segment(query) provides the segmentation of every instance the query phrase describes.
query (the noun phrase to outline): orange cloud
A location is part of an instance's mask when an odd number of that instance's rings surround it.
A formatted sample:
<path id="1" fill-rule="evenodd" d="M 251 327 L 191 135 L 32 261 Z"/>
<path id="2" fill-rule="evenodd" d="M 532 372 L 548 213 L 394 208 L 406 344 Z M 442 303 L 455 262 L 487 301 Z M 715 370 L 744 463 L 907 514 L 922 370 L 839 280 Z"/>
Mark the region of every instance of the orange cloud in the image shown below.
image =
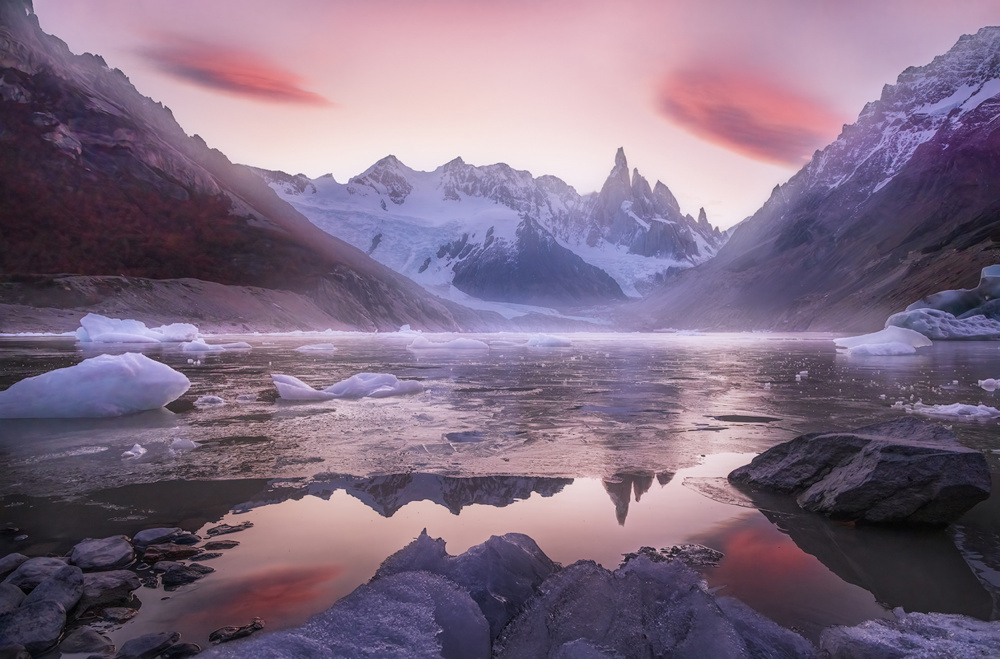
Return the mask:
<path id="1" fill-rule="evenodd" d="M 671 120 L 701 138 L 754 159 L 785 165 L 801 165 L 811 157 L 813 151 L 824 146 L 835 137 L 842 120 L 821 104 L 793 91 L 746 73 L 703 68 L 677 72 L 663 81 L 658 98 L 659 109 Z"/>
<path id="2" fill-rule="evenodd" d="M 331 106 L 331 102 L 319 94 L 303 89 L 300 85 L 303 81 L 300 76 L 265 60 L 261 56 L 245 51 L 189 40 L 167 37 L 161 43 L 143 50 L 141 54 L 164 72 L 183 81 L 216 91 L 272 102 L 320 106 Z"/>

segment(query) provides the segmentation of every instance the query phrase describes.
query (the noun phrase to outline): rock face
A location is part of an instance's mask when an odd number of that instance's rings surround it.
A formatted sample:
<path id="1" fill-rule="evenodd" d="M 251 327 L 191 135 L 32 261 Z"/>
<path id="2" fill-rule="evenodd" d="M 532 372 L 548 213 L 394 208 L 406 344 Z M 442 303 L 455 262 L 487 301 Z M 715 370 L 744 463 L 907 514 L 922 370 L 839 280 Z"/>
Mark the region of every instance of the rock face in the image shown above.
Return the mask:
<path id="1" fill-rule="evenodd" d="M 805 510 L 823 513 L 835 519 L 887 524 L 946 525 L 989 496 L 991 485 L 988 465 L 982 453 L 958 445 L 953 434 L 941 426 L 908 417 L 842 433 L 808 434 L 774 447 L 756 457 L 751 463 L 730 473 L 729 480 L 734 484 L 767 489 L 794 495 L 798 504 Z"/>
<path id="2" fill-rule="evenodd" d="M 254 169 L 278 194 L 324 230 L 343 239 L 433 292 L 447 291 L 450 286 L 479 299 L 564 307 L 606 302 L 642 294 L 670 274 L 712 257 L 726 237 L 709 224 L 703 210 L 697 219 L 682 213 L 674 196 L 661 181 L 652 186 L 635 170 L 630 178 L 624 151 L 619 150 L 612 170 L 601 192 L 582 195 L 555 176 L 536 177 L 503 164 L 476 167 L 457 158 L 431 172 L 414 171 L 390 155 L 344 185 L 327 176 L 310 181 L 304 177 Z"/>
<path id="3" fill-rule="evenodd" d="M 999 262 L 1000 189 L 992 183 L 1000 177 L 1000 161 L 995 157 L 1000 145 L 1000 67 L 995 56 L 1000 45 L 1000 27 L 985 27 L 976 34 L 963 36 L 950 51 L 924 66 L 902 71 L 895 85 L 886 85 L 879 100 L 867 104 L 856 121 L 785 184 L 777 187 L 762 208 L 736 228 L 726 244 L 710 262 L 679 274 L 668 286 L 635 310 L 639 319 L 650 327 L 871 331 L 880 328 L 887 317 L 932 292 L 969 285 L 967 272 Z"/>
<path id="4" fill-rule="evenodd" d="M 206 145 L 202 138 L 187 136 L 167 108 L 139 94 L 122 71 L 110 69 L 98 55 L 74 56 L 62 41 L 42 32 L 29 0 L 0 1 L 0 81 L 0 112 L 4 157 L 0 162 L 0 275 L 71 273 L 81 275 L 121 275 L 159 280 L 191 278 L 228 285 L 280 289 L 301 294 L 325 312 L 360 330 L 394 329 L 405 323 L 429 329 L 452 330 L 479 322 L 476 314 L 428 295 L 416 285 L 365 256 L 362 252 L 316 228 L 256 177 Z"/>

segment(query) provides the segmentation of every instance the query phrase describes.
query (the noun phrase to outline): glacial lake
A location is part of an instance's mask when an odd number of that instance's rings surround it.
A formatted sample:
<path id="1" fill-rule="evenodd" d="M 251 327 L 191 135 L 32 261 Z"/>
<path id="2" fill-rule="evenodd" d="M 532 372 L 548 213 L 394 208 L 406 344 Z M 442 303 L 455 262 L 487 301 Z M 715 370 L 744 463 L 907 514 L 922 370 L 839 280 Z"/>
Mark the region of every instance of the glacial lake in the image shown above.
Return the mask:
<path id="1" fill-rule="evenodd" d="M 369 579 L 382 561 L 425 530 L 457 554 L 497 533 L 526 532 L 550 557 L 564 564 L 590 558 L 614 570 L 626 552 L 697 542 L 725 553 L 720 565 L 700 570 L 709 584 L 814 639 L 824 627 L 891 615 L 891 610 L 953 612 L 994 619 L 1000 583 L 1000 496 L 982 503 L 946 532 L 857 528 L 787 509 L 781 501 L 749 500 L 724 482 L 727 473 L 769 447 L 806 432 L 849 429 L 901 416 L 894 401 L 1000 405 L 1000 394 L 978 388 L 977 380 L 1000 377 L 1000 343 L 940 342 L 909 357 L 847 357 L 823 334 L 569 334 L 570 347 L 527 347 L 528 334 L 461 335 L 490 343 L 490 351 L 408 350 L 414 334 L 333 334 L 210 336 L 208 342 L 247 341 L 253 349 L 198 357 L 169 345 L 92 347 L 64 337 L 0 337 L 0 387 L 105 352 L 140 351 L 183 372 L 193 382 L 189 392 L 163 410 L 107 420 L 0 420 L 0 554 L 63 555 L 81 538 L 134 533 L 154 526 L 178 526 L 204 536 L 208 527 L 251 521 L 254 527 L 228 536 L 241 544 L 204 563 L 216 572 L 168 593 L 161 586 L 139 588 L 140 612 L 131 621 L 106 627 L 116 644 L 149 631 L 180 630 L 184 640 L 207 646 L 209 631 L 260 616 L 271 631 L 299 624 Z M 390 398 L 295 403 L 279 400 L 269 374 L 287 374 L 321 388 L 360 372 L 387 372 L 423 383 L 423 394 Z M 995 476 L 1000 472 L 1000 422 L 947 422 L 964 445 L 985 451 Z M 301 353 L 295 347 L 333 342 L 335 353 Z M 200 408 L 193 401 L 204 395 L 220 396 L 227 404 Z M 148 451 L 138 459 L 121 457 L 137 442 Z M 172 448 L 177 439 L 194 441 L 196 449 Z M 425 335 L 443 342 L 456 335 Z"/>

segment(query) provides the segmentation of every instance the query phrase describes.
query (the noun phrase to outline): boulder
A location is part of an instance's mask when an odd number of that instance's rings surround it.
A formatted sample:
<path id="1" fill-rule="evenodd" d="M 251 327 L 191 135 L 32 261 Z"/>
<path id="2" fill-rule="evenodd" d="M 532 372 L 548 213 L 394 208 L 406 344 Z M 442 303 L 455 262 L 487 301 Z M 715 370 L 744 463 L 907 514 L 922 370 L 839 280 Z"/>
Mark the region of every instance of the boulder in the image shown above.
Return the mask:
<path id="1" fill-rule="evenodd" d="M 84 610 L 97 606 L 116 603 L 129 600 L 132 592 L 141 586 L 141 582 L 138 576 L 129 570 L 116 570 L 96 573 L 87 573 L 83 575 L 83 594 L 79 606 Z"/>
<path id="2" fill-rule="evenodd" d="M 85 625 L 68 634 L 59 645 L 60 652 L 64 654 L 77 653 L 100 654 L 109 654 L 114 651 L 115 646 L 109 638 L 92 627 Z"/>
<path id="3" fill-rule="evenodd" d="M 97 571 L 110 570 L 126 566 L 135 559 L 133 548 L 125 536 L 113 536 L 108 538 L 96 539 L 86 539 L 74 546 L 70 555 L 70 562 L 86 571 Z"/>
<path id="4" fill-rule="evenodd" d="M 38 655 L 56 644 L 66 623 L 66 610 L 56 602 L 46 600 L 24 605 L 9 613 L 0 616 L 0 647 L 22 645 L 31 655 Z"/>
<path id="5" fill-rule="evenodd" d="M 17 608 L 25 598 L 25 594 L 20 588 L 8 583 L 0 583 L 0 615 L 10 612 Z"/>
<path id="6" fill-rule="evenodd" d="M 172 541 L 173 538 L 184 532 L 180 527 L 159 527 L 141 531 L 135 534 L 132 541 L 135 546 L 140 547 L 168 542 Z"/>
<path id="7" fill-rule="evenodd" d="M 77 566 L 65 565 L 46 578 L 25 598 L 23 605 L 47 600 L 57 602 L 68 612 L 76 605 L 83 595 L 83 571 Z"/>
<path id="8" fill-rule="evenodd" d="M 28 560 L 28 557 L 18 553 L 12 553 L 0 558 L 0 579 L 4 579 L 18 567 L 23 563 Z"/>
<path id="9" fill-rule="evenodd" d="M 989 496 L 991 488 L 989 468 L 983 453 L 960 446 L 951 432 L 942 426 L 910 417 L 905 417 L 848 432 L 806 434 L 772 448 L 756 457 L 752 462 L 731 472 L 728 478 L 733 484 L 772 490 L 794 495 L 799 506 L 806 510 L 825 514 L 834 519 L 883 524 L 946 525 Z"/>
<path id="10" fill-rule="evenodd" d="M 165 543 L 149 545 L 145 549 L 143 555 L 143 560 L 148 563 L 152 564 L 161 561 L 171 561 L 189 558 L 201 553 L 202 549 L 189 545 L 184 545 L 172 543 Z"/>
<path id="11" fill-rule="evenodd" d="M 210 528 L 206 531 L 208 535 L 213 537 L 219 535 L 229 534 L 238 532 L 254 527 L 253 523 L 249 521 L 245 521 L 237 525 L 221 524 Z"/>
<path id="12" fill-rule="evenodd" d="M 165 588 L 173 588 L 196 581 L 208 574 L 215 571 L 213 568 L 195 563 L 188 565 L 174 564 L 167 568 L 162 577 L 162 583 Z"/>
<path id="13" fill-rule="evenodd" d="M 36 557 L 23 562 L 7 576 L 4 582 L 15 586 L 26 592 L 35 588 L 46 578 L 67 565 L 66 560 L 62 558 Z"/>
<path id="14" fill-rule="evenodd" d="M 179 641 L 181 635 L 176 632 L 160 632 L 146 634 L 132 639 L 124 643 L 114 659 L 150 659 L 158 656 L 165 650 Z"/>

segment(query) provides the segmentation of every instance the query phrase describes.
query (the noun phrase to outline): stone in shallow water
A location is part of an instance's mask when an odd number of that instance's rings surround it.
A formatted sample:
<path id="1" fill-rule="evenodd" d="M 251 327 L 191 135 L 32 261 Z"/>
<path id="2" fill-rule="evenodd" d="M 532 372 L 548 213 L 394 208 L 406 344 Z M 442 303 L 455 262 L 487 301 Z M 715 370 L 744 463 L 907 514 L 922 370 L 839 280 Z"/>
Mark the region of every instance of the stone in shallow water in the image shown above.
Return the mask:
<path id="1" fill-rule="evenodd" d="M 235 525 L 222 524 L 208 529 L 206 533 L 210 536 L 214 536 L 239 532 L 253 527 L 253 523 L 248 521 L 243 522 L 243 523 Z"/>
<path id="2" fill-rule="evenodd" d="M 204 550 L 209 551 L 214 551 L 233 548 L 239 545 L 239 541 L 233 540 L 215 540 L 206 543 L 203 547 Z"/>
<path id="3" fill-rule="evenodd" d="M 46 600 L 22 606 L 11 612 L 0 616 L 0 647 L 12 645 L 21 645 L 33 655 L 37 655 L 56 644 L 66 623 L 66 610 L 56 602 Z"/>
<path id="4" fill-rule="evenodd" d="M 159 659 L 186 659 L 192 657 L 201 653 L 202 649 L 198 644 L 190 643 L 179 643 L 169 647 L 159 655 Z"/>
<path id="5" fill-rule="evenodd" d="M 60 653 L 79 653 L 108 654 L 114 651 L 115 647 L 109 638 L 90 626 L 83 626 L 67 634 L 59 646 Z"/>
<path id="6" fill-rule="evenodd" d="M 145 546 L 163 543 L 171 541 L 174 537 L 182 533 L 182 529 L 178 527 L 159 527 L 141 531 L 135 534 L 133 538 L 133 544 L 136 546 Z"/>
<path id="7" fill-rule="evenodd" d="M 195 563 L 185 566 L 186 565 L 175 564 L 168 567 L 162 576 L 162 582 L 165 588 L 173 588 L 196 581 L 206 575 L 215 571 L 213 568 Z"/>
<path id="8" fill-rule="evenodd" d="M 173 543 L 166 543 L 162 544 L 154 544 L 146 547 L 143 554 L 143 560 L 150 564 L 166 560 L 172 561 L 189 558 L 201 552 L 201 549 L 188 545 L 184 545 Z"/>
<path id="9" fill-rule="evenodd" d="M 28 557 L 18 553 L 12 553 L 0 558 L 0 579 L 4 579 L 18 567 L 23 563 L 28 560 Z"/>
<path id="10" fill-rule="evenodd" d="M 115 659 L 151 659 L 158 656 L 165 650 L 179 641 L 181 635 L 176 632 L 161 632 L 145 634 L 127 641 L 123 644 Z"/>
<path id="11" fill-rule="evenodd" d="M 42 581 L 24 600 L 24 605 L 45 600 L 57 602 L 63 606 L 64 610 L 69 611 L 78 603 L 83 594 L 83 571 L 77 566 L 65 565 Z"/>
<path id="12" fill-rule="evenodd" d="M 132 546 L 126 536 L 113 536 L 99 539 L 86 539 L 74 546 L 70 556 L 70 562 L 86 571 L 96 571 L 109 570 L 122 567 L 132 562 L 135 557 Z"/>
<path id="13" fill-rule="evenodd" d="M 129 570 L 115 570 L 106 572 L 92 573 L 84 573 L 83 578 L 83 594 L 79 606 L 84 610 L 97 606 L 117 603 L 130 600 L 132 592 L 141 586 L 141 582 L 138 576 Z"/>
<path id="14" fill-rule="evenodd" d="M 37 557 L 26 560 L 10 573 L 4 581 L 17 587 L 26 592 L 32 590 L 47 577 L 67 565 L 66 560 L 61 558 Z"/>
<path id="15" fill-rule="evenodd" d="M 950 431 L 939 425 L 908 417 L 842 433 L 807 434 L 772 448 L 757 456 L 750 464 L 730 472 L 729 479 L 733 484 L 753 486 L 793 494 L 802 509 L 823 513 L 835 519 L 892 524 L 944 525 L 949 523 L 989 496 L 991 485 L 989 470 L 985 457 L 979 452 L 960 446 Z"/>
<path id="16" fill-rule="evenodd" d="M 248 625 L 240 626 L 226 626 L 213 631 L 209 636 L 209 641 L 215 644 L 225 643 L 234 640 L 245 637 L 264 628 L 265 624 L 261 618 L 255 617 Z"/>

